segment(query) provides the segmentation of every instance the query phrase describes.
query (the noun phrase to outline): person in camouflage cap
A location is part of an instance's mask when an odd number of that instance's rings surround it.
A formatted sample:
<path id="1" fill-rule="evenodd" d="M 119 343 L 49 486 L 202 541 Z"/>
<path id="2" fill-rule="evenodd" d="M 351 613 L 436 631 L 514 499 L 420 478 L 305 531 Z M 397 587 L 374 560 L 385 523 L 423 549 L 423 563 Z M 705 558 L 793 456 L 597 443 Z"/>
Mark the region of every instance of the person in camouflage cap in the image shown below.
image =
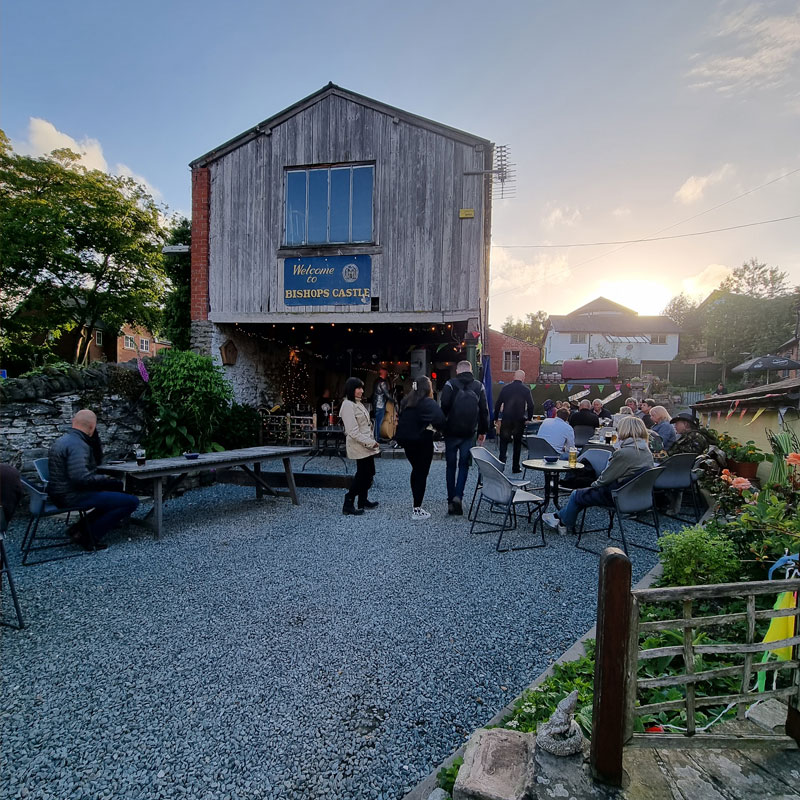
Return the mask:
<path id="1" fill-rule="evenodd" d="M 698 455 L 705 453 L 711 445 L 717 445 L 716 436 L 710 431 L 699 426 L 697 421 L 690 412 L 682 412 L 669 421 L 674 425 L 678 437 L 668 451 L 670 456 L 682 453 L 694 453 Z"/>

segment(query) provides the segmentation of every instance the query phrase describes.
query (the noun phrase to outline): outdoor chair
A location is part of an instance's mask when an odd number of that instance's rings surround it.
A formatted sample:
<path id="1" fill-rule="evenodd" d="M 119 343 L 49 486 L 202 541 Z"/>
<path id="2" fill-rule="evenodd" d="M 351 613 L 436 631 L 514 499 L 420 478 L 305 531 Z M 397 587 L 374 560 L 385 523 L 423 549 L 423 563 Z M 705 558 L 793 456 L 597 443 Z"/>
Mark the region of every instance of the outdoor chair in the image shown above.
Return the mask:
<path id="1" fill-rule="evenodd" d="M 663 515 L 676 520 L 693 524 L 699 521 L 702 515 L 700 499 L 697 484 L 698 478 L 694 471 L 695 464 L 698 456 L 694 453 L 681 453 L 669 457 L 661 461 L 659 465 L 663 470 L 655 484 L 655 489 L 680 492 L 681 502 L 684 491 L 690 490 L 694 509 L 694 519 L 686 519 L 680 516 L 680 507 L 675 514 L 664 513 Z"/>
<path id="2" fill-rule="evenodd" d="M 495 466 L 485 459 L 475 455 L 474 451 L 481 448 L 473 448 L 473 454 L 481 476 L 481 491 L 474 517 L 471 524 L 470 533 L 492 533 L 497 532 L 499 536 L 496 545 L 497 552 L 504 552 L 544 547 L 546 544 L 541 516 L 544 500 L 538 496 L 519 488 Z M 532 529 L 535 536 L 537 525 L 541 531 L 542 544 L 536 544 L 501 548 L 503 536 L 517 527 L 516 505 L 526 504 L 528 522 L 531 522 L 532 511 L 531 506 L 535 507 L 538 517 Z M 479 523 L 480 510 L 485 500 L 493 510 L 499 509 L 503 512 L 502 522 L 498 525 L 492 521 Z M 476 531 L 476 524 L 488 526 Z"/>
<path id="3" fill-rule="evenodd" d="M 0 599 L 2 596 L 3 582 L 4 578 L 8 581 L 8 584 L 16 614 L 18 623 L 16 627 L 20 629 L 24 628 L 24 623 L 18 599 L 12 574 L 8 560 L 5 545 L 5 535 L 7 531 L 9 522 L 6 518 L 3 507 L 0 505 Z M 10 627 L 14 627 L 7 622 L 0 622 L 3 626 Z"/>
<path id="4" fill-rule="evenodd" d="M 653 489 L 656 481 L 662 473 L 663 467 L 658 466 L 643 471 L 619 488 L 611 492 L 613 506 L 595 506 L 608 511 L 608 528 L 584 530 L 586 507 L 581 512 L 581 519 L 576 546 L 580 549 L 599 554 L 597 552 L 581 546 L 581 539 L 585 533 L 605 531 L 610 539 L 615 519 L 619 527 L 623 550 L 627 554 L 627 541 L 625 533 L 624 521 L 636 518 L 639 523 L 655 529 L 657 540 L 660 536 L 660 524 L 658 514 L 654 506 Z M 632 543 L 636 547 L 658 553 L 657 549 L 645 545 Z M 647 511 L 651 514 L 653 522 L 647 522 L 639 516 Z"/>
<path id="5" fill-rule="evenodd" d="M 561 454 L 546 440 L 537 436 L 529 436 L 527 439 L 528 459 L 540 459 L 546 456 L 554 456 L 561 457 Z M 523 477 L 527 476 L 527 468 L 523 469 Z M 540 489 L 544 488 L 544 485 L 530 488 Z M 548 479 L 545 473 L 541 473 L 544 480 Z"/>
<path id="6" fill-rule="evenodd" d="M 45 491 L 39 489 L 23 478 L 22 484 L 29 497 L 30 505 L 29 509 L 30 517 L 21 545 L 22 559 L 22 565 L 31 565 L 73 557 L 82 554 L 82 552 L 71 552 L 58 556 L 29 562 L 30 553 L 49 549 L 71 547 L 73 543 L 67 535 L 41 536 L 38 541 L 43 543 L 34 545 L 37 535 L 41 519 L 76 512 L 82 517 L 88 509 L 75 507 L 59 507 L 50 501 Z"/>
<path id="7" fill-rule="evenodd" d="M 610 444 L 590 442 L 583 446 L 580 452 L 580 455 L 590 449 L 594 450 L 598 450 L 607 451 L 609 455 L 613 453 L 617 448 Z"/>
<path id="8" fill-rule="evenodd" d="M 578 449 L 584 447 L 594 435 L 597 429 L 589 425 L 577 425 L 573 427 L 575 439 L 575 445 Z"/>
<path id="9" fill-rule="evenodd" d="M 46 486 L 49 482 L 49 459 L 45 457 L 45 458 L 34 459 L 33 464 L 41 482 Z"/>
<path id="10" fill-rule="evenodd" d="M 476 445 L 471 451 L 473 462 L 477 463 L 478 460 L 483 459 L 502 472 L 504 471 L 504 464 L 487 449 Z M 473 496 L 468 514 L 468 520 L 472 520 L 473 510 L 478 492 L 482 485 L 482 477 L 479 471 Z M 529 482 L 523 479 L 509 479 L 512 484 L 518 488 L 525 488 Z"/>
<path id="11" fill-rule="evenodd" d="M 604 448 L 592 446 L 584 449 L 578 457 L 578 461 L 590 465 L 598 477 L 605 469 L 612 454 Z"/>

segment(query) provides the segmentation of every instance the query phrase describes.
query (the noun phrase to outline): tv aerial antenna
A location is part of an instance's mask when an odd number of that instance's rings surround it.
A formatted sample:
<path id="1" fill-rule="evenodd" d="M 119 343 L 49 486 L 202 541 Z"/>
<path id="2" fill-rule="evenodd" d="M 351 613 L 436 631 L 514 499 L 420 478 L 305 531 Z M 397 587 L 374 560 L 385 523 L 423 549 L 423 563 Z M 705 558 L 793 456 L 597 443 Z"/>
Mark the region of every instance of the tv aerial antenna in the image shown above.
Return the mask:
<path id="1" fill-rule="evenodd" d="M 502 199 L 508 199 L 516 196 L 516 165 L 510 161 L 510 145 L 496 145 L 493 154 L 493 166 L 492 170 L 468 171 L 464 175 L 483 175 L 491 177 L 492 196 Z"/>

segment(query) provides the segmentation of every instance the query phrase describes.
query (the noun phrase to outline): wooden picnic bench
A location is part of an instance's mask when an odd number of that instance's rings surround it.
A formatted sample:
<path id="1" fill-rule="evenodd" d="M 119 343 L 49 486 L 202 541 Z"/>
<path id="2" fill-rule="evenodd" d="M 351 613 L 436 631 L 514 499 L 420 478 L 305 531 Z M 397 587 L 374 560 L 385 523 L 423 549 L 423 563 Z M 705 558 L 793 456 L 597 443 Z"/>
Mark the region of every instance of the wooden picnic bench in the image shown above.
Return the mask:
<path id="1" fill-rule="evenodd" d="M 161 536 L 164 504 L 189 475 L 215 470 L 222 470 L 239 467 L 251 478 L 256 490 L 256 497 L 261 498 L 265 492 L 272 496 L 289 496 L 295 506 L 299 504 L 290 456 L 307 454 L 309 447 L 273 446 L 263 446 L 200 454 L 196 460 L 189 460 L 183 456 L 150 460 L 140 466 L 133 462 L 103 464 L 98 468 L 98 472 L 120 479 L 126 487 L 128 478 L 151 481 L 153 488 L 153 506 L 149 514 L 153 515 L 153 527 L 156 537 Z M 261 474 L 261 462 L 278 458 L 282 459 L 289 491 L 279 491 L 268 485 Z"/>

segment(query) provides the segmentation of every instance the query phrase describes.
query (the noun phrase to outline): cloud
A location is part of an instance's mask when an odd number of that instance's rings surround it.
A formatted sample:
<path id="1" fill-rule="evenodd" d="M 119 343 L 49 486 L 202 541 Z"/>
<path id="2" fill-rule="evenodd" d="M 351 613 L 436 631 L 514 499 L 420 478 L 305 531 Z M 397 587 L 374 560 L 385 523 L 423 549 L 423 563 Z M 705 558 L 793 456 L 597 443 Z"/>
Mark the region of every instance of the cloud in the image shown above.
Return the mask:
<path id="1" fill-rule="evenodd" d="M 632 212 L 630 208 L 624 207 L 617 207 L 612 211 L 612 215 L 617 218 L 626 218 L 630 216 Z"/>
<path id="2" fill-rule="evenodd" d="M 550 211 L 544 218 L 542 223 L 546 229 L 551 230 L 557 226 L 574 227 L 582 218 L 581 212 L 576 208 L 571 208 L 567 206 L 561 206 L 553 207 L 548 204 Z"/>
<path id="3" fill-rule="evenodd" d="M 80 163 L 89 169 L 108 170 L 108 165 L 103 155 L 102 148 L 98 140 L 87 137 L 79 141 L 69 135 L 57 130 L 53 124 L 46 120 L 33 117 L 29 119 L 28 136 L 27 140 L 19 142 L 14 140 L 13 146 L 16 151 L 26 155 L 39 156 L 47 154 L 56 149 L 67 148 L 81 156 Z"/>
<path id="4" fill-rule="evenodd" d="M 12 142 L 14 150 L 21 154 L 36 156 L 47 155 L 56 149 L 68 148 L 80 156 L 79 163 L 89 169 L 97 169 L 110 174 L 131 178 L 143 186 L 158 201 L 163 201 L 163 195 L 157 188 L 141 175 L 135 173 L 125 164 L 117 163 L 113 171 L 109 169 L 102 146 L 98 140 L 88 137 L 78 140 L 59 130 L 49 121 L 40 118 L 30 117 L 29 122 L 27 140 Z"/>
<path id="5" fill-rule="evenodd" d="M 528 297 L 537 295 L 541 290 L 542 285 L 552 285 L 567 281 L 571 276 L 566 255 L 537 254 L 531 257 L 521 257 L 506 248 L 492 247 L 490 297 L 515 294 L 519 296 Z"/>
<path id="6" fill-rule="evenodd" d="M 720 42 L 719 53 L 693 56 L 697 63 L 687 72 L 693 88 L 709 88 L 726 95 L 782 86 L 794 82 L 796 78 L 795 67 L 800 60 L 800 4 L 792 14 L 767 16 L 759 5 L 752 5 L 740 11 L 726 16 L 714 37 Z"/>
<path id="7" fill-rule="evenodd" d="M 733 272 L 730 268 L 722 264 L 708 264 L 701 272 L 682 281 L 681 290 L 691 297 L 698 300 L 702 300 L 712 291 L 718 287 L 720 283 Z"/>
<path id="8" fill-rule="evenodd" d="M 730 164 L 726 163 L 716 171 L 704 176 L 690 176 L 675 194 L 674 199 L 686 205 L 694 203 L 702 199 L 705 189 L 710 186 L 720 182 L 735 172 L 735 168 Z"/>

